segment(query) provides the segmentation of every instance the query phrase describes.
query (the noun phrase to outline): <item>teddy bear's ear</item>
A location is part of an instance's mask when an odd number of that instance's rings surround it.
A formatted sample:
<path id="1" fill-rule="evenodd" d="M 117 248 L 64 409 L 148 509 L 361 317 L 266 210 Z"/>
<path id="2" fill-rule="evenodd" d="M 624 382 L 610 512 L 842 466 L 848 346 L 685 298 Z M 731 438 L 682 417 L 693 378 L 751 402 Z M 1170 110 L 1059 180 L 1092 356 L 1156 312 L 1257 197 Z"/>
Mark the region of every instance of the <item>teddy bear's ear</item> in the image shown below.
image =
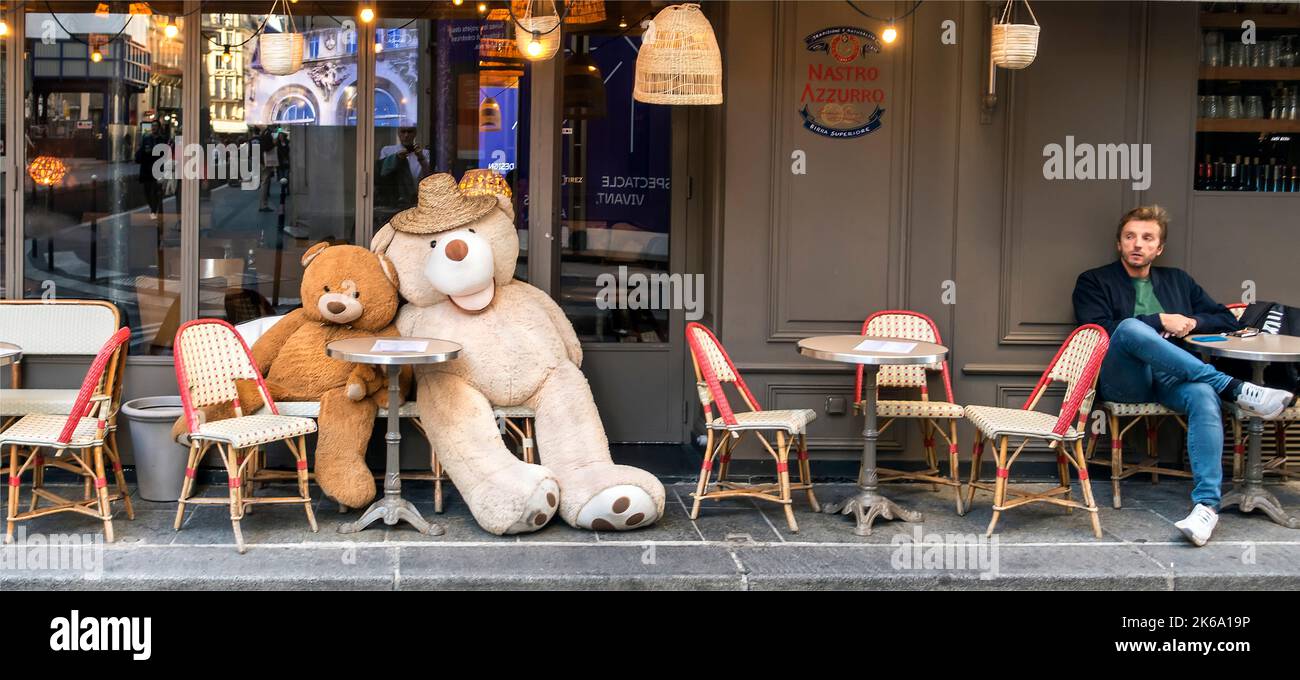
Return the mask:
<path id="1" fill-rule="evenodd" d="M 512 198 L 499 193 L 494 195 L 497 199 L 499 207 L 513 220 L 515 216 Z"/>
<path id="2" fill-rule="evenodd" d="M 387 224 L 376 232 L 372 239 L 370 246 L 371 252 L 381 255 L 385 253 L 395 236 L 396 232 L 392 226 Z"/>
<path id="3" fill-rule="evenodd" d="M 377 253 L 384 275 L 388 279 L 395 289 L 400 289 L 400 285 L 396 268 L 387 256 L 382 253 Z"/>
<path id="4" fill-rule="evenodd" d="M 304 253 L 301 259 L 301 266 L 305 268 L 322 252 L 332 245 L 327 241 L 323 241 L 312 246 Z"/>

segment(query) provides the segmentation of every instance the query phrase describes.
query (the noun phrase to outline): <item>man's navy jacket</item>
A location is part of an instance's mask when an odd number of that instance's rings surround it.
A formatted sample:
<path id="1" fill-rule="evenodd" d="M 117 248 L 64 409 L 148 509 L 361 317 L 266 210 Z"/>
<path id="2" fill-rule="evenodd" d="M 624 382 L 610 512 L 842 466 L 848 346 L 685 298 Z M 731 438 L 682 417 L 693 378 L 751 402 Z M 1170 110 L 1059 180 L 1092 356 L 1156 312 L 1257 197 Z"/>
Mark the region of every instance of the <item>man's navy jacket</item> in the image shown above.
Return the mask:
<path id="1" fill-rule="evenodd" d="M 1092 323 L 1100 325 L 1111 335 L 1120 322 L 1133 316 L 1136 300 L 1135 289 L 1130 276 L 1120 259 L 1110 264 L 1083 272 L 1079 276 L 1072 296 L 1076 319 L 1080 325 Z M 1155 295 L 1166 313 L 1179 314 L 1193 318 L 1198 322 L 1192 333 L 1216 333 L 1235 330 L 1241 327 L 1230 310 L 1216 302 L 1185 272 L 1176 268 L 1153 266 L 1149 273 Z M 1136 317 L 1160 333 L 1164 330 L 1157 313 Z"/>

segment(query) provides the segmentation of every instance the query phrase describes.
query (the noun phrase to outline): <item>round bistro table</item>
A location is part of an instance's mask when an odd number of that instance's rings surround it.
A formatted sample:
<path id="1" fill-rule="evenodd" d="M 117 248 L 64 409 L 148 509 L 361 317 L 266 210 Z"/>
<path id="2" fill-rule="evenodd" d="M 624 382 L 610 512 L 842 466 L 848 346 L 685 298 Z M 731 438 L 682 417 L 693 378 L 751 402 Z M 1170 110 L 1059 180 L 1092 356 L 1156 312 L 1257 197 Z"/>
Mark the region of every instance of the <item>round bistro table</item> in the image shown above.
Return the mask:
<path id="1" fill-rule="evenodd" d="M 1221 341 L 1199 341 L 1194 333 L 1183 339 L 1205 356 L 1215 356 L 1244 360 L 1252 364 L 1252 383 L 1263 385 L 1265 368 L 1271 363 L 1300 363 L 1300 336 L 1261 334 L 1247 338 L 1227 337 Z M 1236 506 L 1242 512 L 1247 513 L 1257 509 L 1261 510 L 1275 522 L 1293 529 L 1300 528 L 1300 519 L 1289 515 L 1275 497 L 1262 486 L 1264 476 L 1261 449 L 1264 420 L 1250 415 L 1247 419 L 1248 439 L 1245 479 L 1221 498 L 1220 509 Z"/>
<path id="2" fill-rule="evenodd" d="M 808 337 L 797 344 L 799 353 L 818 360 L 863 365 L 864 424 L 859 489 L 837 503 L 823 504 L 823 512 L 834 514 L 854 514 L 856 519 L 855 535 L 870 536 L 872 524 L 877 516 L 889 519 L 899 518 L 909 522 L 922 521 L 921 513 L 904 509 L 878 492 L 877 442 L 879 437 L 877 426 L 877 375 L 881 366 L 931 364 L 941 361 L 948 354 L 948 348 L 938 344 L 901 339 L 848 335 Z M 865 340 L 910 346 L 904 351 L 888 351 L 881 349 L 857 349 Z"/>
<path id="3" fill-rule="evenodd" d="M 406 337 L 363 337 L 335 341 L 327 344 L 327 354 L 336 359 L 357 363 L 385 366 L 387 370 L 388 385 L 386 447 L 386 466 L 383 497 L 372 504 L 357 521 L 340 525 L 337 532 L 346 534 L 360 532 L 381 517 L 389 527 L 405 520 L 423 534 L 442 535 L 445 531 L 439 524 L 426 522 L 412 503 L 401 497 L 399 452 L 401 438 L 399 413 L 400 401 L 399 373 L 401 366 L 434 364 L 449 361 L 458 357 L 463 347 L 456 343 L 438 339 Z M 376 343 L 422 344 L 422 349 L 395 351 L 387 351 Z"/>
<path id="4" fill-rule="evenodd" d="M 0 342 L 0 366 L 8 365 L 20 361 L 22 356 L 22 349 L 18 346 L 11 343 Z"/>

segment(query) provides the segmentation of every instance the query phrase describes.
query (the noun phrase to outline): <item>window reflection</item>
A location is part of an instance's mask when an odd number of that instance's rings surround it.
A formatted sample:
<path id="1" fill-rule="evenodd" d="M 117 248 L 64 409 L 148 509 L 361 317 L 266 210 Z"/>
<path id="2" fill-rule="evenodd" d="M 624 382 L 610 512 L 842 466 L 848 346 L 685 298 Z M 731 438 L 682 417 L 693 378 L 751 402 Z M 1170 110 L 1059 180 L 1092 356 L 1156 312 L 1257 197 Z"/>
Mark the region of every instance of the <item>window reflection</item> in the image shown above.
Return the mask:
<path id="1" fill-rule="evenodd" d="M 179 182 L 166 176 L 175 166 L 170 159 L 183 132 L 181 113 L 183 34 L 167 37 L 164 16 L 31 11 L 26 16 L 25 67 L 29 84 L 23 106 L 25 125 L 24 156 L 24 295 L 28 297 L 91 298 L 116 302 L 133 331 L 133 353 L 167 353 L 179 318 L 180 267 Z"/>

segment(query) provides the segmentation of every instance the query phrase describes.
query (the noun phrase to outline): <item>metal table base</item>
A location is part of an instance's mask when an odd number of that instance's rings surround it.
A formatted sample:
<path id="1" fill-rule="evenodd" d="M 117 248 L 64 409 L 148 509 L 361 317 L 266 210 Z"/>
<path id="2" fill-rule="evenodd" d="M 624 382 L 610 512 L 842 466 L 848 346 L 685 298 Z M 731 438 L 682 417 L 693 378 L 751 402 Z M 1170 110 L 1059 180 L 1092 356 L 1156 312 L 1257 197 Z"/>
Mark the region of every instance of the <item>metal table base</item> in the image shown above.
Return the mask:
<path id="1" fill-rule="evenodd" d="M 445 534 L 445 530 L 440 524 L 427 522 L 412 503 L 401 496 L 400 464 L 400 444 L 401 440 L 399 410 L 400 404 L 399 365 L 389 363 L 387 367 L 388 379 L 388 408 L 386 440 L 386 468 L 383 497 L 370 505 L 356 522 L 340 524 L 337 533 L 348 534 L 362 531 L 381 518 L 387 526 L 395 526 L 400 521 L 406 521 L 422 534 L 437 536 Z"/>
<path id="2" fill-rule="evenodd" d="M 864 443 L 862 452 L 858 491 L 837 502 L 824 505 L 822 512 L 829 514 L 854 514 L 856 523 L 854 533 L 859 536 L 871 536 L 872 525 L 877 516 L 887 520 L 900 519 L 907 522 L 918 522 L 923 520 L 922 513 L 907 510 L 878 492 L 877 444 L 879 436 L 877 428 L 877 383 L 878 365 L 866 364 L 863 368 L 863 392 L 865 403 Z"/>
<path id="3" fill-rule="evenodd" d="M 1241 482 L 1235 483 L 1233 489 L 1224 495 L 1220 502 L 1220 510 L 1236 506 L 1240 512 L 1249 513 L 1257 509 L 1262 511 L 1276 523 L 1294 529 L 1300 529 L 1300 519 L 1288 514 L 1276 497 L 1265 489 L 1263 485 L 1264 474 L 1262 461 L 1261 442 L 1264 429 L 1263 419 L 1256 417 L 1249 417 L 1247 426 L 1248 443 L 1245 479 Z M 1262 362 L 1254 362 L 1252 375 L 1254 384 L 1264 384 L 1264 374 L 1267 364 Z"/>

